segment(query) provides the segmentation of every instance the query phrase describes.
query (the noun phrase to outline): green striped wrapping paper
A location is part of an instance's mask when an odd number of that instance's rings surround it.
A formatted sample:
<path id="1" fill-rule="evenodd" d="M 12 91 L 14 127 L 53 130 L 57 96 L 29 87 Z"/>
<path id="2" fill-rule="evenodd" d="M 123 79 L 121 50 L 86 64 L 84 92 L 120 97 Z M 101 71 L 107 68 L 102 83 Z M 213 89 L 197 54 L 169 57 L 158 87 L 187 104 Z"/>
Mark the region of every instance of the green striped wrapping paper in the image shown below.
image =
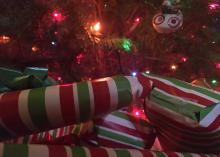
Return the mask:
<path id="1" fill-rule="evenodd" d="M 149 102 L 146 102 L 147 114 L 151 122 L 156 126 L 159 139 L 165 150 L 180 151 L 195 152 L 220 153 L 220 130 L 219 107 L 218 103 L 220 102 L 220 93 L 201 87 L 197 86 L 178 80 L 170 78 L 161 77 L 153 75 L 148 75 L 142 74 L 146 77 L 146 81 L 152 81 L 154 87 L 150 94 L 149 98 Z"/>
<path id="2" fill-rule="evenodd" d="M 115 77 L 110 77 L 92 81 L 46 87 L 34 89 L 26 90 L 4 93 L 0 95 L 0 140 L 17 137 L 62 127 L 73 124 L 87 121 L 96 117 L 100 117 L 117 109 L 127 106 L 136 98 L 138 94 L 142 92 L 143 88 L 137 79 L 137 78 L 129 76 L 119 76 Z"/>
<path id="3" fill-rule="evenodd" d="M 71 147 L 65 146 L 43 145 L 6 145 L 0 144 L 0 157 L 218 157 L 218 155 L 210 154 L 199 154 L 191 153 L 169 152 L 162 152 L 146 150 L 140 151 L 141 150 L 129 149 L 114 149 L 110 148 L 84 147 Z"/>
<path id="4" fill-rule="evenodd" d="M 140 119 L 130 114 L 126 111 L 125 111 L 119 110 L 121 111 L 116 111 L 100 119 L 95 122 L 95 126 L 96 130 L 97 138 L 99 145 L 107 147 L 118 148 L 127 148 L 146 149 L 150 149 L 152 146 L 155 139 L 155 131 L 154 129 L 146 120 Z"/>
<path id="5" fill-rule="evenodd" d="M 48 143 L 59 144 L 63 144 L 58 142 L 60 142 L 59 139 L 64 137 L 67 136 L 73 136 L 79 137 L 89 133 L 93 130 L 93 124 L 92 120 L 87 122 L 76 125 L 72 125 L 56 129 L 43 132 L 36 134 L 29 135 L 22 137 L 21 137 L 14 139 L 3 141 L 6 144 L 41 144 Z M 72 141 L 72 143 L 70 144 L 75 144 L 73 143 L 77 141 Z"/>

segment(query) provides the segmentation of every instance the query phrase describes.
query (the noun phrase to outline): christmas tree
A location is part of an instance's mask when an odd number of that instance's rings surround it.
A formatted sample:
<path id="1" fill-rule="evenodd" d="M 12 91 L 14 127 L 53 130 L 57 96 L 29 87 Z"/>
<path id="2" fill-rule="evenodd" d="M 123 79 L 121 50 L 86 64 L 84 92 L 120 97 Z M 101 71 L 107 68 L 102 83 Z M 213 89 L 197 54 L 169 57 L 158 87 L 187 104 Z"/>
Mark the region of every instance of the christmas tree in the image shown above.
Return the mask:
<path id="1" fill-rule="evenodd" d="M 154 28 L 152 24 L 152 20 L 155 14 L 161 12 L 162 4 L 163 0 L 82 0 L 78 1 L 74 0 L 26 0 L 20 1 L 12 0 L 4 1 L 2 0 L 0 8 L 0 61 L 2 66 L 13 67 L 39 66 L 48 67 L 50 71 L 59 73 L 65 81 L 79 81 L 85 79 L 102 77 L 103 76 L 111 76 L 117 74 L 130 74 L 133 72 L 145 71 L 177 78 L 188 81 L 192 81 L 196 79 L 205 78 L 214 85 L 217 85 L 220 75 L 219 71 L 220 67 L 219 42 L 220 23 L 219 16 L 220 2 L 217 0 L 183 0 L 179 3 L 181 11 L 183 15 L 183 26 L 173 33 L 158 33 Z"/>

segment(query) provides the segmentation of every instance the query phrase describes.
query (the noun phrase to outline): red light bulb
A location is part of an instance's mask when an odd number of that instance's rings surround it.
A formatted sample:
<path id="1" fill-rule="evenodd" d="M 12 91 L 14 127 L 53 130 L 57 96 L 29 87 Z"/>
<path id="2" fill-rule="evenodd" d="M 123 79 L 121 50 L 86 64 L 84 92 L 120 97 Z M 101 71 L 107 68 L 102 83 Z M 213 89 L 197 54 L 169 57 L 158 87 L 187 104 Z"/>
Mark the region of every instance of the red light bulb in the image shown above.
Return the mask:
<path id="1" fill-rule="evenodd" d="M 136 116 L 139 116 L 140 114 L 137 110 L 135 113 Z"/>
<path id="2" fill-rule="evenodd" d="M 220 63 L 216 63 L 216 69 L 220 69 Z"/>

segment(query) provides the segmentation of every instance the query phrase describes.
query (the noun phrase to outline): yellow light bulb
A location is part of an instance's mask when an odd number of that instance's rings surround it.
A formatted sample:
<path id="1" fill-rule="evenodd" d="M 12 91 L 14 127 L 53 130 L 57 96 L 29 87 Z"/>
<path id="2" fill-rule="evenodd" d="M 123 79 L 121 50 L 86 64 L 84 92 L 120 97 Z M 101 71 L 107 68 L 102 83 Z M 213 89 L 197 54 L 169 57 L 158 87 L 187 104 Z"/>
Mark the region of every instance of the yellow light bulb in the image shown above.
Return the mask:
<path id="1" fill-rule="evenodd" d="M 177 65 L 173 64 L 172 66 L 171 64 L 171 68 L 170 66 L 171 70 L 177 70 Z"/>
<path id="2" fill-rule="evenodd" d="M 98 22 L 93 26 L 93 30 L 97 32 L 100 31 L 101 27 L 101 26 L 100 22 Z"/>

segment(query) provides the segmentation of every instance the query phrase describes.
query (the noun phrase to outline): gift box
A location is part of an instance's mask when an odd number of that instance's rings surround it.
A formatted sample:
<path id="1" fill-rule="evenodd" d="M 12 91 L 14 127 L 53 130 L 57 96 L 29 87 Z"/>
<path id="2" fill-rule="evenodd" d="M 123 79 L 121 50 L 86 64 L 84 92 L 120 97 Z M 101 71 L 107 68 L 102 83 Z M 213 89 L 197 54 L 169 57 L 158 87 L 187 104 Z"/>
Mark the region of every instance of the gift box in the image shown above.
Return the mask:
<path id="1" fill-rule="evenodd" d="M 146 120 L 137 117 L 133 115 L 126 110 L 120 110 L 111 113 L 106 116 L 95 121 L 95 133 L 97 137 L 97 141 L 100 146 L 110 147 L 115 148 L 127 148 L 146 149 L 150 149 L 152 146 L 154 142 L 155 138 L 155 133 L 156 133 L 153 126 L 149 124 L 149 122 L 145 119 Z"/>
<path id="2" fill-rule="evenodd" d="M 220 134 L 220 120 L 219 114 L 220 108 L 218 103 L 220 102 L 220 93 L 215 91 L 198 86 L 187 83 L 182 81 L 171 78 L 162 77 L 155 75 L 149 75 L 143 74 L 147 81 L 153 81 L 153 88 L 146 102 L 146 112 L 152 124 L 155 125 L 157 131 L 157 135 L 163 148 L 166 150 L 175 151 L 200 152 L 211 153 L 220 153 L 220 140 L 219 142 Z"/>
<path id="3" fill-rule="evenodd" d="M 174 152 L 163 152 L 146 150 L 126 149 L 116 149 L 108 148 L 86 147 L 71 147 L 65 146 L 43 145 L 16 145 L 0 144 L 0 157 L 19 157 L 17 156 L 25 157 L 217 157 L 217 155 L 211 154 L 198 154 L 194 153 Z"/>
<path id="4" fill-rule="evenodd" d="M 76 83 L 52 86 L 18 91 L 3 93 L 0 96 L 0 140 L 18 137 L 45 131 L 87 121 L 99 117 L 126 106 L 129 106 L 132 102 L 142 92 L 143 88 L 137 79 L 137 78 L 129 76 L 117 76 L 115 77 L 103 78 L 98 80 Z"/>

